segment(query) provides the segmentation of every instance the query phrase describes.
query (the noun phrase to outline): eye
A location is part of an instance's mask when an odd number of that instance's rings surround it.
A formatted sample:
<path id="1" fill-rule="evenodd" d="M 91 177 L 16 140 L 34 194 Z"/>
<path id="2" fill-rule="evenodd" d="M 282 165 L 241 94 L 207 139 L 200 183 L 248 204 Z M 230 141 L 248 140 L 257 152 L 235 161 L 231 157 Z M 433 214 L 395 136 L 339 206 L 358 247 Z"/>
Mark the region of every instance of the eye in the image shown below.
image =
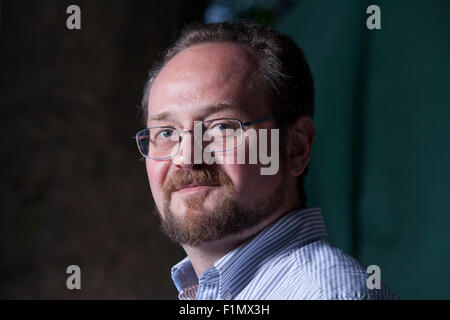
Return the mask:
<path id="1" fill-rule="evenodd" d="M 160 130 L 155 133 L 154 139 L 161 140 L 165 140 L 169 139 L 173 136 L 174 132 L 174 130 L 172 129 L 165 128 Z"/>
<path id="2" fill-rule="evenodd" d="M 232 127 L 227 123 L 217 123 L 219 124 L 215 124 L 212 128 L 213 129 L 217 129 L 223 131 L 227 129 L 232 129 Z"/>
<path id="3" fill-rule="evenodd" d="M 240 128 L 240 124 L 239 121 L 233 120 L 223 120 L 219 121 L 213 121 L 207 126 L 208 130 L 226 131 L 226 130 L 230 129 L 235 130 Z"/>
<path id="4" fill-rule="evenodd" d="M 172 136 L 173 132 L 172 130 L 164 130 L 160 132 L 159 135 L 164 138 L 168 138 L 168 137 Z"/>

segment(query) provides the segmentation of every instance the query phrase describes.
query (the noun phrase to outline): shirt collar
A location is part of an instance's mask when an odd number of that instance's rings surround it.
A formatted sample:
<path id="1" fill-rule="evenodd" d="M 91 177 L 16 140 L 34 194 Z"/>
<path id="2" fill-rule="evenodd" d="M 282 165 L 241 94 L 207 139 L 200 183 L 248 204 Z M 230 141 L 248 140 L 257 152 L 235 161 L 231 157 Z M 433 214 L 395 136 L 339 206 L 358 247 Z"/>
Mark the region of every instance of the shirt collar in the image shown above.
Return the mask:
<path id="1" fill-rule="evenodd" d="M 171 268 L 171 273 L 172 279 L 177 289 L 181 293 L 185 289 L 194 285 L 198 284 L 198 279 L 194 269 L 189 258 L 190 257 L 186 257 Z"/>
<path id="2" fill-rule="evenodd" d="M 220 274 L 220 294 L 230 293 L 232 298 L 240 292 L 251 280 L 256 272 L 264 265 L 266 261 L 281 251 L 285 251 L 290 247 L 299 247 L 320 239 L 326 239 L 327 235 L 320 208 L 307 208 L 293 211 L 283 216 L 268 226 L 263 230 L 253 237 L 215 262 L 212 268 L 216 268 Z M 185 289 L 198 284 L 198 280 L 188 256 L 172 268 L 172 278 L 180 294 Z"/>

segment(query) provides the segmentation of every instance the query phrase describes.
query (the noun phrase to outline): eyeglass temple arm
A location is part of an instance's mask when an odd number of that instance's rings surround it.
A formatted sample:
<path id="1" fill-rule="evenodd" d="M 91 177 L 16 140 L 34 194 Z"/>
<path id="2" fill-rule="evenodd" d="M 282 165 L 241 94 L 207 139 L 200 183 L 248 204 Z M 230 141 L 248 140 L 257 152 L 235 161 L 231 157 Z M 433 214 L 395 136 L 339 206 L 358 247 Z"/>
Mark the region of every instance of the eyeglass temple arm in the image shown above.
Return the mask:
<path id="1" fill-rule="evenodd" d="M 260 122 L 274 118 L 281 116 L 281 114 L 277 114 L 275 115 L 274 115 L 260 119 L 255 120 L 253 121 L 242 123 L 242 126 L 248 126 L 252 124 Z"/>

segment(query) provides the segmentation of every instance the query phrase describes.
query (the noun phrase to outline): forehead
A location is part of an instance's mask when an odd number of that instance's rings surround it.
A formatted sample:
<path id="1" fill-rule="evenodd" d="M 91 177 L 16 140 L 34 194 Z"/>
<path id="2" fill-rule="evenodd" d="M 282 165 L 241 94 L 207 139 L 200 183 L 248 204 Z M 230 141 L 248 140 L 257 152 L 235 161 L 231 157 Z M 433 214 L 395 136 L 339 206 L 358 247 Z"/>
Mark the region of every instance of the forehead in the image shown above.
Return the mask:
<path id="1" fill-rule="evenodd" d="M 253 54 L 244 47 L 229 43 L 207 43 L 190 47 L 182 51 L 172 58 L 161 71 L 153 83 L 148 102 L 149 117 L 163 113 L 188 114 L 202 111 L 202 107 L 221 104 L 239 106 L 247 106 L 254 105 L 258 108 L 262 108 L 263 99 L 257 83 L 255 73 L 257 68 Z M 247 109 L 242 111 L 252 111 Z"/>

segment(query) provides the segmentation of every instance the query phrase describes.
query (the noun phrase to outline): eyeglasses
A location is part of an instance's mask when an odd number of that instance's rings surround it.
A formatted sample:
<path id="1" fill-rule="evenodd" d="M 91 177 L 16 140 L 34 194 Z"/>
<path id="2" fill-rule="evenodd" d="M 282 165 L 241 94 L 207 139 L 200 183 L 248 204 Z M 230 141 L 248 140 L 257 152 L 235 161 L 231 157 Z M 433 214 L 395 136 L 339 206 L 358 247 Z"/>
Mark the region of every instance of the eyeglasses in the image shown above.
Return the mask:
<path id="1" fill-rule="evenodd" d="M 133 139 L 135 139 L 139 150 L 143 157 L 158 160 L 163 160 L 171 158 L 178 154 L 183 136 L 186 132 L 193 133 L 195 142 L 206 152 L 222 152 L 236 148 L 243 142 L 244 134 L 244 128 L 253 124 L 278 117 L 282 114 L 277 114 L 271 116 L 248 122 L 242 122 L 236 119 L 224 118 L 210 120 L 194 123 L 194 130 L 180 130 L 170 126 L 160 126 L 147 128 L 138 132 Z"/>

